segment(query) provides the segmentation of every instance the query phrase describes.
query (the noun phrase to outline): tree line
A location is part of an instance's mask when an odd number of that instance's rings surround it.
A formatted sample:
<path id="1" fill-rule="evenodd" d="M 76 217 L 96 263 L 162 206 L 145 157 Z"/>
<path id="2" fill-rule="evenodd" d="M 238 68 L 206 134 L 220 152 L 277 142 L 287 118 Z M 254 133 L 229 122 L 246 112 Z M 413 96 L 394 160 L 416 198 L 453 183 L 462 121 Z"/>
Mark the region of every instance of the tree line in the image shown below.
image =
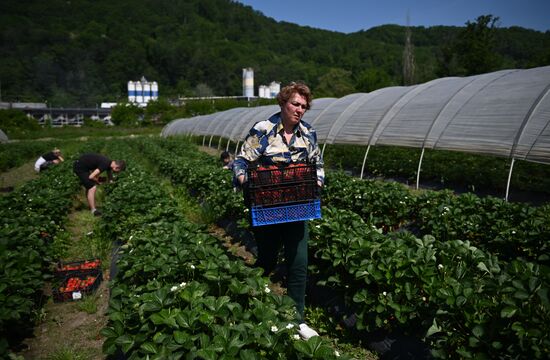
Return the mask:
<path id="1" fill-rule="evenodd" d="M 126 82 L 144 77 L 159 82 L 160 97 L 171 98 L 187 96 L 229 96 L 242 94 L 242 67 L 254 68 L 255 85 L 302 80 L 309 84 L 317 97 L 331 96 L 338 97 L 355 92 L 368 92 L 384 87 L 420 83 L 444 76 L 464 76 L 511 68 L 526 68 L 550 65 L 550 34 L 518 27 L 500 28 L 498 14 L 481 15 L 476 19 L 465 19 L 465 26 L 408 27 L 396 25 L 385 25 L 349 34 L 278 22 L 243 4 L 229 0 L 70 0 L 28 1 L 6 0 L 0 2 L 0 96 L 2 101 L 47 101 L 55 106 L 91 106 L 106 101 L 123 101 L 127 98 Z M 411 40 L 405 57 L 406 36 Z M 403 67 L 410 69 L 405 75 Z"/>

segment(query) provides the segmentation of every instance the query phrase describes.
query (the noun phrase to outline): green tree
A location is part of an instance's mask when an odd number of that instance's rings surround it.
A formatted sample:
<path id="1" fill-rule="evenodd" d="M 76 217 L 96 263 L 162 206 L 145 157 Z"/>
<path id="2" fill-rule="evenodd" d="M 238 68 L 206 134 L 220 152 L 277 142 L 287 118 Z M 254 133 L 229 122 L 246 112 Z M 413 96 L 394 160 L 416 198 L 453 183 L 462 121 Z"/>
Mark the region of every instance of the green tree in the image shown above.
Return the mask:
<path id="1" fill-rule="evenodd" d="M 455 74 L 458 75 L 472 75 L 485 73 L 498 70 L 502 60 L 496 51 L 496 40 L 495 36 L 499 17 L 493 17 L 493 15 L 484 15 L 478 17 L 476 22 L 466 22 L 466 28 L 461 31 L 454 47 L 454 53 L 457 54 L 458 62 L 463 70 L 463 74 Z"/>
<path id="2" fill-rule="evenodd" d="M 113 107 L 111 113 L 112 122 L 116 125 L 125 126 L 135 126 L 139 125 L 143 117 L 144 110 L 136 105 L 128 103 L 120 103 Z"/>
<path id="3" fill-rule="evenodd" d="M 348 93 L 354 89 L 370 90 L 387 83 L 379 80 L 380 85 L 365 87 L 363 72 L 371 68 L 382 69 L 390 78 L 388 84 L 403 84 L 403 38 L 406 29 L 398 25 L 385 25 L 349 34 L 304 27 L 286 22 L 278 22 L 236 1 L 220 0 L 117 0 L 71 1 L 1 0 L 0 5 L 0 38 L 7 40 L 0 42 L 0 80 L 2 84 L 2 101 L 47 101 L 58 105 L 90 107 L 100 102 L 125 101 L 127 94 L 126 83 L 144 77 L 158 82 L 161 93 L 168 97 L 191 96 L 200 84 L 207 84 L 211 91 L 199 94 L 233 95 L 242 94 L 241 68 L 254 67 L 256 84 L 269 84 L 272 80 L 283 84 L 301 79 L 319 93 L 330 97 Z M 485 16 L 465 27 L 410 27 L 411 37 L 414 41 L 415 84 L 443 76 L 486 72 L 503 68 L 525 68 L 548 65 L 550 33 L 518 28 L 496 29 L 493 17 Z M 327 78 L 330 69 L 352 72 L 347 81 L 337 77 L 333 86 Z M 439 57 L 439 69 L 434 65 Z"/>
<path id="4" fill-rule="evenodd" d="M 145 110 L 144 122 L 148 124 L 165 124 L 174 119 L 184 117 L 184 111 L 175 106 L 171 105 L 167 100 L 163 99 L 157 99 L 159 100 L 149 101 Z"/>
<path id="5" fill-rule="evenodd" d="M 202 83 L 199 83 L 195 88 L 194 90 L 195 96 L 200 97 L 209 97 L 214 95 L 214 93 L 212 89 L 206 84 Z"/>
<path id="6" fill-rule="evenodd" d="M 325 97 L 341 97 L 352 93 L 356 91 L 351 78 L 351 72 L 338 68 L 332 68 L 325 74 L 319 77 L 318 84 L 314 90 L 316 98 Z"/>
<path id="7" fill-rule="evenodd" d="M 369 68 L 369 69 L 362 71 L 358 76 L 356 80 L 356 85 L 357 91 L 364 92 L 370 92 L 381 88 L 390 86 L 395 85 L 392 81 L 392 79 L 389 74 L 382 69 L 376 68 Z"/>
<path id="8" fill-rule="evenodd" d="M 9 137 L 30 131 L 35 131 L 40 129 L 40 125 L 38 123 L 34 118 L 28 117 L 26 115 L 23 111 L 15 109 L 0 109 L 0 129 Z"/>

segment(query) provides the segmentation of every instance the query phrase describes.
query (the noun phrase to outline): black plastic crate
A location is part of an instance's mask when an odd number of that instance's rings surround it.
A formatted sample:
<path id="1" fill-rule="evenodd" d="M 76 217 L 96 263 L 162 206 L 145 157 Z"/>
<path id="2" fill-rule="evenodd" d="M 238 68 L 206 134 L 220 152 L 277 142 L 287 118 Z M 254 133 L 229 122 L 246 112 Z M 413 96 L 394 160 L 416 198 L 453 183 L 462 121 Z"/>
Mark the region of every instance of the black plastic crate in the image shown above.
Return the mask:
<path id="1" fill-rule="evenodd" d="M 248 187 L 246 195 L 248 204 L 252 207 L 255 206 L 279 206 L 283 205 L 309 201 L 319 198 L 319 193 L 317 187 L 317 178 L 315 164 L 310 164 L 298 163 L 285 166 L 277 166 L 273 165 L 262 167 L 253 167 L 248 169 Z"/>
<path id="2" fill-rule="evenodd" d="M 100 285 L 103 279 L 101 269 L 90 269 L 92 270 L 76 271 L 66 275 L 63 279 L 59 279 L 54 282 L 52 294 L 55 302 L 61 302 L 79 300 L 92 294 Z"/>
<path id="3" fill-rule="evenodd" d="M 93 259 L 80 260 L 68 262 L 61 261 L 57 263 L 54 272 L 56 277 L 60 277 L 62 278 L 72 273 L 76 273 L 89 270 L 97 269 L 101 269 L 101 261 L 98 257 Z"/>

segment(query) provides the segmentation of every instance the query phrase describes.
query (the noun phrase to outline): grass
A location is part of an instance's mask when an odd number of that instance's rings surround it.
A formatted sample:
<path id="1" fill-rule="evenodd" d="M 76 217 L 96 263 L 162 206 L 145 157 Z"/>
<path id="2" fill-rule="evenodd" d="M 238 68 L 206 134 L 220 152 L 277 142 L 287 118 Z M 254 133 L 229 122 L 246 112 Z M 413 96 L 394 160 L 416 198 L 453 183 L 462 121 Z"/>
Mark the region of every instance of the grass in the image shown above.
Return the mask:
<path id="1" fill-rule="evenodd" d="M 89 314 L 94 314 L 96 313 L 98 309 L 98 305 L 97 304 L 98 298 L 97 294 L 95 294 L 88 296 L 84 296 L 83 300 L 79 301 L 77 304 L 78 309 Z"/>
<path id="2" fill-rule="evenodd" d="M 83 360 L 88 359 L 87 357 L 83 356 L 82 351 L 83 350 L 77 350 L 74 346 L 72 347 L 64 347 L 55 351 L 53 354 L 50 355 L 45 359 L 50 360 Z"/>
<path id="3" fill-rule="evenodd" d="M 38 177 L 38 174 L 34 170 L 34 162 L 28 162 L 18 167 L 5 172 L 0 173 L 0 189 L 4 189 L 0 193 L 1 194 L 6 194 L 20 185 Z"/>
<path id="4" fill-rule="evenodd" d="M 85 259 L 98 258 L 105 259 L 109 258 L 111 249 L 111 243 L 96 235 L 95 224 L 97 220 L 89 210 L 84 190 L 78 192 L 78 193 L 73 205 L 74 210 L 69 215 L 67 226 L 67 230 L 70 234 L 70 244 L 64 257 L 69 261 L 72 259 Z M 96 203 L 100 209 L 104 199 L 104 189 L 99 185 L 96 194 Z"/>

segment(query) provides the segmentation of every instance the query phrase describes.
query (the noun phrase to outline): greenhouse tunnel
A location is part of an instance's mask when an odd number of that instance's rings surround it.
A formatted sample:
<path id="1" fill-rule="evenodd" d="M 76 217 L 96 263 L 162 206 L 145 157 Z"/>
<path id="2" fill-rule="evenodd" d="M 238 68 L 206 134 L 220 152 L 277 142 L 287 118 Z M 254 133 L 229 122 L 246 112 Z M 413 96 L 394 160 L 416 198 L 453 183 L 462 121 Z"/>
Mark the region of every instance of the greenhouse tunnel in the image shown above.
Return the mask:
<path id="1" fill-rule="evenodd" d="M 4 143 L 9 141 L 9 140 L 6 134 L 0 129 L 0 143 Z"/>
<path id="2" fill-rule="evenodd" d="M 412 86 L 387 87 L 368 93 L 355 93 L 339 98 L 326 98 L 314 99 L 311 109 L 304 115 L 303 120 L 311 124 L 317 131 L 319 141 L 324 147 L 329 144 L 363 145 L 367 147 L 361 177 L 370 147 L 380 145 L 411 147 L 422 149 L 417 171 L 417 188 L 419 183 L 422 158 L 425 149 L 458 151 L 509 158 L 511 162 L 506 193 L 507 200 L 510 179 L 515 159 L 546 164 L 550 164 L 550 66 L 529 69 L 513 69 L 466 77 L 447 77 Z M 213 114 L 175 120 L 166 125 L 161 136 L 186 135 L 203 136 L 203 145 L 210 145 L 214 136 L 222 137 L 238 144 L 243 141 L 253 124 L 280 110 L 277 104 L 250 108 L 237 108 Z"/>

